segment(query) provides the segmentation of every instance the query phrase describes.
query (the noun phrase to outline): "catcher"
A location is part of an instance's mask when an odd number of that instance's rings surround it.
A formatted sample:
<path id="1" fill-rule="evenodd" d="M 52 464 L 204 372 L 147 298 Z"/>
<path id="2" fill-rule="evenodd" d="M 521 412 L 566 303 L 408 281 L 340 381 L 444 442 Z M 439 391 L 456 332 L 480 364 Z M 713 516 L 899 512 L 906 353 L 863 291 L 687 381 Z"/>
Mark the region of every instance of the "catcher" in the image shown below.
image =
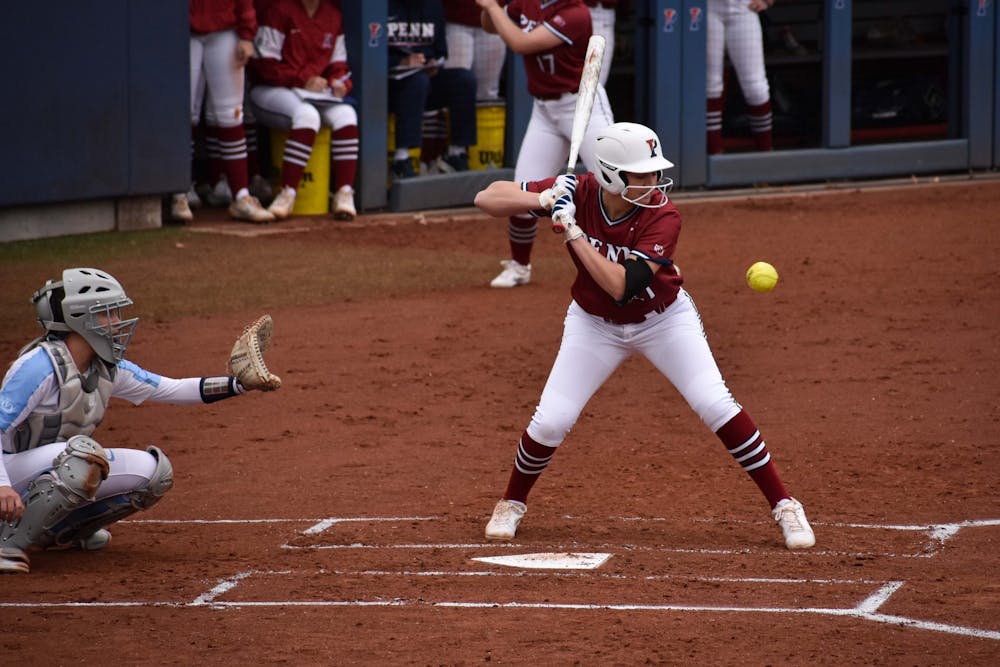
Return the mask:
<path id="1" fill-rule="evenodd" d="M 22 349 L 5 375 L 0 392 L 0 573 L 29 573 L 29 549 L 64 548 L 103 549 L 110 543 L 109 525 L 157 503 L 173 484 L 172 464 L 162 450 L 154 445 L 145 449 L 105 448 L 90 436 L 102 420 L 111 397 L 118 397 L 138 405 L 147 400 L 180 404 L 210 403 L 255 390 L 271 391 L 281 387 L 281 379 L 268 371 L 262 356 L 269 345 L 273 324 L 266 314 L 245 328 L 233 347 L 226 376 L 174 379 L 149 372 L 123 358 L 139 318 L 125 316 L 124 309 L 134 304 L 116 279 L 97 268 L 73 268 L 64 270 L 60 281 L 49 280 L 31 299 L 45 333 Z"/>

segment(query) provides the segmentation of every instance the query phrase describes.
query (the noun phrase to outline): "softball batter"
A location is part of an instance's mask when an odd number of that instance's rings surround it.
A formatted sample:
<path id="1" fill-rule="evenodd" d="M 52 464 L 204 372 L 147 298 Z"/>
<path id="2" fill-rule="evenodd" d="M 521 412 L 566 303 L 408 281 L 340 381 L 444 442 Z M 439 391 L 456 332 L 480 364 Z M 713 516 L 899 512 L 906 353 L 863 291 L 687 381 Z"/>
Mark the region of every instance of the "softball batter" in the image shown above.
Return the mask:
<path id="1" fill-rule="evenodd" d="M 529 491 L 577 420 L 588 400 L 629 355 L 641 354 L 662 372 L 765 495 L 789 549 L 812 547 L 816 541 L 801 504 L 787 493 L 763 438 L 750 416 L 733 398 L 714 359 L 693 300 L 683 288 L 681 275 L 673 261 L 682 220 L 665 193 L 673 182 L 662 175 L 673 164 L 662 156 L 657 135 L 648 127 L 631 123 L 615 123 L 599 133 L 592 147 L 600 169 L 579 177 L 568 175 L 527 182 L 497 181 L 476 195 L 475 204 L 493 217 L 520 214 L 548 216 L 566 226 L 564 238 L 578 273 L 571 289 L 572 301 L 567 311 L 561 345 L 536 410 L 520 440 L 508 485 L 485 530 L 486 539 L 512 540 L 524 515 Z"/>
<path id="2" fill-rule="evenodd" d="M 564 169 L 568 158 L 578 88 L 592 27 L 590 9 L 580 0 L 513 0 L 504 8 L 496 4 L 495 0 L 475 0 L 481 9 L 484 29 L 498 34 L 513 52 L 523 55 L 529 93 L 534 97 L 532 113 L 520 148 L 514 178 L 519 181 L 539 180 Z M 530 256 L 537 230 L 537 220 L 520 212 L 509 217 L 508 231 L 511 259 L 500 262 L 504 269 L 491 283 L 492 287 L 507 288 L 528 284 L 531 275 Z M 597 168 L 593 152 L 593 140 L 599 132 L 613 122 L 613 114 L 603 85 L 599 85 L 580 157 L 587 169 L 593 171 Z"/>

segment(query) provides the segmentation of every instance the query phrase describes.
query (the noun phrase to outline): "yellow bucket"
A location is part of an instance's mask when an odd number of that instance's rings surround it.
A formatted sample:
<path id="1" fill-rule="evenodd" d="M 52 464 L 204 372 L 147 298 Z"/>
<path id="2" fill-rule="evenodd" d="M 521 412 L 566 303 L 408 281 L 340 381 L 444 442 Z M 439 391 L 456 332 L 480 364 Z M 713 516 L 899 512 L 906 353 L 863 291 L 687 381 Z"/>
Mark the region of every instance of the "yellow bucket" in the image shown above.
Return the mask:
<path id="1" fill-rule="evenodd" d="M 470 169 L 480 170 L 503 167 L 504 161 L 505 109 L 503 104 L 490 103 L 477 106 L 477 144 L 469 148 L 469 159 Z"/>
<path id="2" fill-rule="evenodd" d="M 331 135 L 330 128 L 322 125 L 315 138 L 312 152 L 300 180 L 293 209 L 294 215 L 321 215 L 329 213 L 330 177 L 330 145 Z M 275 193 L 280 189 L 280 176 L 284 146 L 288 133 L 284 131 L 271 129 L 270 134 L 272 163 L 279 180 Z"/>

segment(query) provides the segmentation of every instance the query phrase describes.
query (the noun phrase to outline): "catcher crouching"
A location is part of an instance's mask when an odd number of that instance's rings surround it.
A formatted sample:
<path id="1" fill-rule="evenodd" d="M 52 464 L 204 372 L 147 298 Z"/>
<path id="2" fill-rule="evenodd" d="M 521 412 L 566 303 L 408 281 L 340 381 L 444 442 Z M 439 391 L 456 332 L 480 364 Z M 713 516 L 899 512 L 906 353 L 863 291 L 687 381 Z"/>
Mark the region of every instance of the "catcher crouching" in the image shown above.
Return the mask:
<path id="1" fill-rule="evenodd" d="M 29 573 L 29 550 L 56 548 L 103 549 L 111 542 L 108 526 L 136 512 L 154 506 L 173 485 L 172 464 L 161 449 L 105 448 L 91 436 L 102 420 L 110 398 L 119 397 L 137 405 L 147 400 L 180 404 L 211 403 L 255 390 L 270 391 L 280 388 L 282 380 L 268 370 L 263 357 L 271 341 L 273 322 L 267 314 L 247 326 L 235 342 L 225 376 L 175 379 L 150 372 L 123 358 L 139 318 L 126 316 L 125 310 L 133 305 L 120 283 L 108 273 L 94 268 L 66 268 L 59 281 L 49 280 L 31 299 L 45 334 L 23 347 L 5 375 L 0 392 L 0 573 Z"/>

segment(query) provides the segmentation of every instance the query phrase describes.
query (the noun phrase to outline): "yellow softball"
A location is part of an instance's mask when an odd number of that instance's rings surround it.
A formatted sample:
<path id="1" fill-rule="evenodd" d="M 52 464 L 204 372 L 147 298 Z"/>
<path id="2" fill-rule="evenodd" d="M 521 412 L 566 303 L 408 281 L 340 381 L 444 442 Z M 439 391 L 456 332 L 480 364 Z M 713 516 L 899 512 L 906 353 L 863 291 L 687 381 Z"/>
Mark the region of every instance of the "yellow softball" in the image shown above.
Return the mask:
<path id="1" fill-rule="evenodd" d="M 779 277 L 775 268 L 770 264 L 766 262 L 756 262 L 749 267 L 746 273 L 746 281 L 750 288 L 758 292 L 769 292 L 776 286 Z"/>

